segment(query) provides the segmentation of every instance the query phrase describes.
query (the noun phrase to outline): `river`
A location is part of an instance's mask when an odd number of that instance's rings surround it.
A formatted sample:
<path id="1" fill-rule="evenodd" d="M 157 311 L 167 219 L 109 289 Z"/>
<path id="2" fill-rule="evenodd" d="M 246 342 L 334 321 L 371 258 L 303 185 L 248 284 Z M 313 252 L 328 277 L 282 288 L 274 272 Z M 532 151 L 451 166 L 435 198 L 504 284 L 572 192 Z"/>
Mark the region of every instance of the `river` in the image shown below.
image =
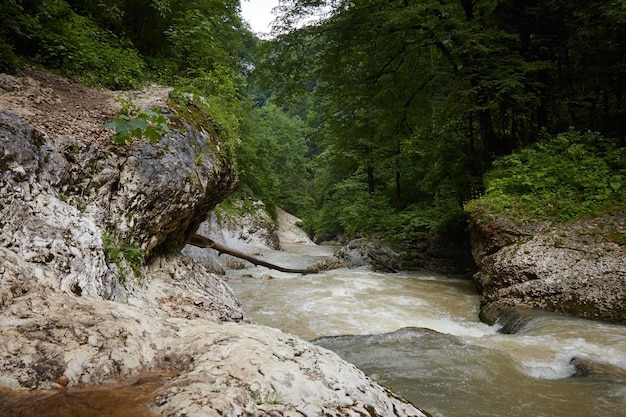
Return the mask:
<path id="1" fill-rule="evenodd" d="M 227 271 L 229 284 L 237 294 L 249 316 L 258 323 L 268 325 L 296 335 L 332 350 L 396 393 L 406 398 L 435 417 L 463 417 L 474 416 L 557 417 L 626 416 L 626 327 L 546 313 L 537 313 L 520 322 L 514 334 L 502 334 L 500 325 L 488 326 L 478 320 L 479 299 L 471 282 L 430 273 L 377 273 L 364 269 L 341 269 L 306 276 L 272 271 L 261 267 Z M 312 245 L 287 245 L 285 251 L 262 251 L 263 259 L 286 267 L 302 268 L 332 253 L 331 249 Z M 599 362 L 622 375 L 606 372 L 600 375 L 576 376 L 572 358 Z"/>

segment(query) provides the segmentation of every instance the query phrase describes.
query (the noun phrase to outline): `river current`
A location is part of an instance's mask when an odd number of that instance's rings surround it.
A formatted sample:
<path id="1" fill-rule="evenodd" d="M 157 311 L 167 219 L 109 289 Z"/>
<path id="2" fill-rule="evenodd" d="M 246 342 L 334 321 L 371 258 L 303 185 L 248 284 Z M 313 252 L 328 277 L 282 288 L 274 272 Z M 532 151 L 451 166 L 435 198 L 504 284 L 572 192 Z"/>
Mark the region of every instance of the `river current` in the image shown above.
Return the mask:
<path id="1" fill-rule="evenodd" d="M 514 334 L 502 334 L 500 325 L 488 326 L 478 320 L 479 298 L 471 282 L 430 273 L 378 273 L 363 269 L 340 269 L 312 275 L 287 274 L 256 267 L 228 271 L 229 284 L 235 291 L 248 315 L 255 321 L 301 337 L 333 351 L 362 370 L 371 377 L 435 417 L 463 417 L 474 416 L 557 417 L 626 416 L 626 327 L 546 313 L 538 313 L 520 323 Z M 302 268 L 331 253 L 332 249 L 311 245 L 287 245 L 284 251 L 262 251 L 263 259 L 285 267 Z M 608 369 L 617 369 L 621 375 L 607 373 L 582 377 L 576 376 L 572 358 L 606 364 Z"/>

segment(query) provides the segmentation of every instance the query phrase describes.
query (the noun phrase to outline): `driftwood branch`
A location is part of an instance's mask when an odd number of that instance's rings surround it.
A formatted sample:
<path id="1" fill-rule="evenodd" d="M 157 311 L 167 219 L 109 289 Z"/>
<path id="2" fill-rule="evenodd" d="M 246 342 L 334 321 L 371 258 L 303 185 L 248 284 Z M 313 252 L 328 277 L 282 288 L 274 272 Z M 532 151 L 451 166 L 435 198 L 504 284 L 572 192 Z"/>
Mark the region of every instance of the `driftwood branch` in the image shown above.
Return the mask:
<path id="1" fill-rule="evenodd" d="M 257 266 L 262 266 L 282 272 L 304 274 L 314 273 L 315 271 L 308 269 L 297 269 L 285 268 L 256 258 L 243 252 L 227 247 L 199 234 L 193 234 L 188 242 L 191 245 L 202 248 L 210 248 L 216 250 L 221 254 L 224 253 L 247 261 Z"/>

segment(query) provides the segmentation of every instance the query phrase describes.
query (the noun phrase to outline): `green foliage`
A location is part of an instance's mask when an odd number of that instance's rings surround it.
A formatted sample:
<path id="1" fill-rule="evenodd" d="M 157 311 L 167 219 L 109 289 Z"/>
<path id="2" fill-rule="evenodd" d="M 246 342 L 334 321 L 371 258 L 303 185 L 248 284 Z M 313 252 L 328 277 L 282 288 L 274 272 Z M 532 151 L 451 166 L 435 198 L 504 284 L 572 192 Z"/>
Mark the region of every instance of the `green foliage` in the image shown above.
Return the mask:
<path id="1" fill-rule="evenodd" d="M 5 43 L 0 40 L 0 72 L 5 73 L 12 74 L 16 72 L 18 68 L 17 58 L 11 47 Z"/>
<path id="2" fill-rule="evenodd" d="M 554 135 L 573 125 L 582 132 L 591 129 L 622 139 L 626 133 L 623 121 L 625 78 L 618 76 L 625 66 L 624 54 L 618 52 L 626 38 L 626 10 L 620 2 L 545 0 L 530 3 L 522 1 L 380 1 L 360 0 L 349 2 L 291 0 L 280 3 L 283 14 L 278 37 L 268 45 L 268 57 L 261 73 L 267 87 L 278 84 L 276 96 L 289 106 L 302 95 L 313 95 L 313 119 L 318 120 L 312 135 L 319 150 L 314 186 L 318 212 L 305 220 L 310 228 L 318 233 L 342 234 L 371 233 L 384 229 L 409 239 L 426 232 L 458 230 L 464 225 L 462 205 L 482 190 L 482 176 L 495 158 L 536 143 L 542 130 Z M 539 212 L 558 212 L 564 219 L 620 198 L 623 171 L 606 171 L 599 160 L 592 159 L 597 144 L 590 143 L 575 164 L 598 176 L 569 177 L 578 182 L 562 190 Z M 534 188 L 550 190 L 548 166 L 553 162 L 548 158 L 531 174 L 506 171 L 501 180 L 507 182 L 509 173 L 514 176 L 505 188 L 518 188 L 520 203 L 502 197 L 503 204 L 520 205 L 543 195 Z M 315 13 L 325 13 L 325 18 L 303 26 L 296 23 Z M 606 152 L 607 162 L 613 153 L 599 146 L 598 152 Z M 573 204 L 576 208 L 558 207 Z"/>
<path id="3" fill-rule="evenodd" d="M 178 65 L 178 72 L 184 74 L 200 70 L 211 72 L 219 65 L 223 66 L 233 59 L 233 49 L 237 49 L 237 35 L 233 32 L 226 33 L 220 25 L 221 16 L 204 13 L 198 9 L 190 9 L 181 12 L 172 22 L 171 26 L 164 32 L 169 42 L 173 56 Z"/>
<path id="4" fill-rule="evenodd" d="M 104 128 L 109 128 L 114 130 L 114 134 L 110 138 L 112 142 L 119 144 L 129 143 L 135 140 L 140 140 L 145 137 L 152 143 L 157 143 L 162 139 L 162 135 L 170 131 L 166 118 L 161 114 L 161 110 L 157 108 L 144 112 L 140 112 L 140 109 L 129 100 L 122 99 L 123 106 L 116 118 L 102 126 Z"/>
<path id="5" fill-rule="evenodd" d="M 273 391 L 274 392 L 268 392 L 264 395 L 254 392 L 252 393 L 252 397 L 255 401 L 257 405 L 267 404 L 274 405 L 284 404 L 284 396 L 277 392 Z"/>
<path id="6" fill-rule="evenodd" d="M 236 147 L 237 164 L 240 180 L 240 187 L 243 192 L 261 199 L 270 207 L 278 205 L 297 215 L 302 215 L 315 204 L 309 194 L 306 180 L 308 164 L 305 157 L 308 150 L 305 135 L 305 125 L 298 116 L 290 116 L 273 104 L 269 103 L 261 108 L 250 108 L 247 113 L 247 117 L 242 121 L 241 138 Z"/>
<path id="7" fill-rule="evenodd" d="M 239 136 L 239 113 L 241 105 L 239 91 L 243 84 L 243 78 L 231 69 L 220 64 L 216 64 L 212 70 L 208 71 L 200 69 L 188 73 L 186 77 L 177 77 L 174 81 L 175 88 L 170 94 L 170 99 L 180 105 L 193 104 L 203 109 L 210 117 L 212 121 L 224 135 L 232 141 Z"/>
<path id="8" fill-rule="evenodd" d="M 235 112 L 237 108 L 233 108 L 229 111 L 227 106 L 221 107 L 218 105 L 219 101 L 219 96 L 213 96 L 207 97 L 203 95 L 201 90 L 188 85 L 176 88 L 170 92 L 169 97 L 173 106 L 178 109 L 178 117 L 184 118 L 190 125 L 199 130 L 203 130 L 211 133 L 215 140 L 212 144 L 212 150 L 224 160 L 228 160 L 229 164 L 234 162 L 230 159 L 234 156 L 234 149 L 235 145 L 238 140 L 238 133 L 239 125 Z M 219 131 L 219 139 L 217 136 Z"/>
<path id="9" fill-rule="evenodd" d="M 326 198 L 319 211 L 306 220 L 305 224 L 311 233 L 319 237 L 339 236 L 349 239 L 358 236 L 380 236 L 392 241 L 414 242 L 433 234 L 455 234 L 464 231 L 466 222 L 463 210 L 453 195 L 416 202 L 400 210 L 393 205 L 394 199 L 383 192 L 369 194 L 364 180 L 365 172 L 350 177 L 326 190 Z"/>
<path id="10" fill-rule="evenodd" d="M 503 214 L 520 221 L 544 219 L 558 221 L 565 221 L 582 216 L 600 213 L 615 205 L 623 204 L 626 200 L 626 149 L 617 141 L 606 138 L 596 133 L 580 133 L 571 131 L 559 135 L 553 139 L 545 139 L 531 146 L 496 160 L 492 168 L 485 176 L 485 195 L 467 205 L 467 211 L 478 210 L 496 214 Z"/>
<path id="11" fill-rule="evenodd" d="M 6 67 L 12 69 L 15 55 L 57 70 L 82 82 L 119 89 L 130 89 L 148 77 L 157 77 L 163 82 L 181 76 L 191 79 L 197 71 L 209 73 L 221 65 L 236 73 L 242 72 L 247 58 L 243 41 L 251 35 L 244 27 L 238 14 L 239 8 L 238 1 L 197 0 L 193 1 L 167 0 L 108 0 L 104 2 L 94 2 L 83 0 L 36 0 L 25 2 L 10 0 L 0 4 L 0 22 L 5 23 L 0 29 L 0 56 L 6 57 Z"/>
<path id="12" fill-rule="evenodd" d="M 11 33 L 6 35 L 16 47 L 15 51 L 40 64 L 60 70 L 64 73 L 87 83 L 122 89 L 129 88 L 137 84 L 143 76 L 143 62 L 132 46 L 127 42 L 100 28 L 89 18 L 76 14 L 65 1 L 36 1 L 30 4 L 30 9 L 20 9 L 21 13 L 14 17 Z"/>
<path id="13" fill-rule="evenodd" d="M 620 244 L 618 245 L 626 246 L 626 233 L 624 233 L 614 229 L 614 230 L 609 231 L 608 236 L 609 239 L 615 243 Z"/>
<path id="14" fill-rule="evenodd" d="M 141 277 L 141 267 L 144 261 L 145 254 L 143 250 L 135 246 L 131 246 L 119 241 L 113 236 L 107 233 L 103 234 L 104 251 L 107 262 L 115 264 L 120 272 L 120 276 L 119 276 L 123 283 L 128 272 L 127 268 L 130 268 L 135 278 Z"/>
<path id="15" fill-rule="evenodd" d="M 85 0 L 7 0 L 0 4 L 0 71 L 15 71 L 22 61 L 41 64 L 87 83 L 126 90 L 148 79 L 176 87 L 169 97 L 180 115 L 195 127 L 218 133 L 224 141 L 211 146 L 225 160 L 235 158 L 240 180 L 240 194 L 264 200 L 270 210 L 277 204 L 304 218 L 306 228 L 319 234 L 352 235 L 378 233 L 413 241 L 423 234 L 449 232 L 464 226 L 461 205 L 482 190 L 482 176 L 495 158 L 501 156 L 485 179 L 486 197 L 473 204 L 527 216 L 555 217 L 563 220 L 619 203 L 624 198 L 624 156 L 619 144 L 602 137 L 625 138 L 624 122 L 626 11 L 622 3 L 601 0 L 479 1 L 388 1 L 356 0 L 351 2 L 292 0 L 281 2 L 282 30 L 274 40 L 264 43 L 265 63 L 254 62 L 259 42 L 241 22 L 238 0 L 109 0 L 96 2 Z M 169 127 L 157 109 L 142 113 L 129 104 L 106 126 L 115 130 L 112 140 L 120 144 L 144 137 L 157 142 Z M 580 131 L 600 131 L 601 135 L 568 133 L 556 136 L 571 126 Z M 537 142 L 542 130 L 557 138 Z M 295 24 L 312 16 L 324 17 L 306 25 Z"/>

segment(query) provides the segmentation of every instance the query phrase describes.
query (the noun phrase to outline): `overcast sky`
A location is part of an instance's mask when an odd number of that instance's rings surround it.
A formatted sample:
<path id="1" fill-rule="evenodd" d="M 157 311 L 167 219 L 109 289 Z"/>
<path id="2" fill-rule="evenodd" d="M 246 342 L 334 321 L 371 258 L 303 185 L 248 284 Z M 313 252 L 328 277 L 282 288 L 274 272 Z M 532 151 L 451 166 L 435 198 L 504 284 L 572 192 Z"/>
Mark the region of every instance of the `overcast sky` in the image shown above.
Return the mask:
<path id="1" fill-rule="evenodd" d="M 275 16 L 271 14 L 272 9 L 278 5 L 278 0 L 241 0 L 241 6 L 243 18 L 249 23 L 253 31 L 257 32 L 258 34 L 267 33 L 270 31 L 270 24 Z"/>

